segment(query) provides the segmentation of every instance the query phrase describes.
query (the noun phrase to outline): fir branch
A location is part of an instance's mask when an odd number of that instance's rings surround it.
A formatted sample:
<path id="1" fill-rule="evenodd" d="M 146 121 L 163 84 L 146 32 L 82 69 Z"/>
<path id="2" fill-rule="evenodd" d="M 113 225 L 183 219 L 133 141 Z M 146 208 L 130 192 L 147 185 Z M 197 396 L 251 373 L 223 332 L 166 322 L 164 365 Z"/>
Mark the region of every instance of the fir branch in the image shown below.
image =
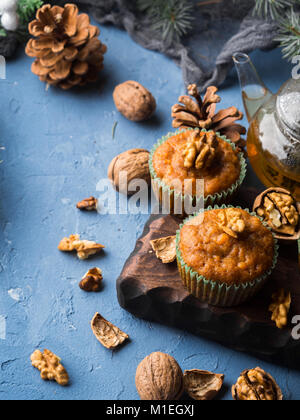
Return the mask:
<path id="1" fill-rule="evenodd" d="M 282 48 L 283 56 L 287 60 L 291 61 L 294 56 L 300 55 L 300 18 L 299 13 L 296 13 L 292 7 L 285 17 L 279 19 L 279 35 L 274 39 L 279 42 Z"/>
<path id="2" fill-rule="evenodd" d="M 155 31 L 161 35 L 163 40 L 168 43 L 172 43 L 174 41 L 178 41 L 191 30 L 194 18 L 193 16 L 194 8 L 194 3 L 190 0 L 137 0 L 137 5 L 139 10 L 147 14 L 152 21 L 152 26 Z"/>
<path id="3" fill-rule="evenodd" d="M 272 20 L 279 20 L 286 7 L 292 7 L 295 3 L 298 0 L 256 0 L 256 4 L 255 6 L 254 13 L 261 17 L 266 18 L 271 17 Z"/>
<path id="4" fill-rule="evenodd" d="M 28 22 L 32 17 L 37 9 L 38 9 L 43 5 L 43 1 L 39 0 L 19 0 L 18 7 L 18 12 L 17 10 L 20 20 L 21 24 L 27 24 Z"/>

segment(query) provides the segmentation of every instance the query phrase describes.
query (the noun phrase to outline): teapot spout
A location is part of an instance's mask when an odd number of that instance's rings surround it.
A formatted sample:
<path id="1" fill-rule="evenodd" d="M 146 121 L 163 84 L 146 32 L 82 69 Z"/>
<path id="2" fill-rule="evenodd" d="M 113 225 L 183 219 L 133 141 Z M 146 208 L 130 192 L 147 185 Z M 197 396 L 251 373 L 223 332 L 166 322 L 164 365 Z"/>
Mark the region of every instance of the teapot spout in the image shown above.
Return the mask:
<path id="1" fill-rule="evenodd" d="M 243 100 L 247 116 L 249 122 L 252 120 L 256 113 L 273 95 L 271 91 L 267 89 L 267 88 L 259 76 L 250 58 L 247 54 L 241 53 L 235 53 L 233 56 L 233 60 L 238 73 L 242 94 Z"/>

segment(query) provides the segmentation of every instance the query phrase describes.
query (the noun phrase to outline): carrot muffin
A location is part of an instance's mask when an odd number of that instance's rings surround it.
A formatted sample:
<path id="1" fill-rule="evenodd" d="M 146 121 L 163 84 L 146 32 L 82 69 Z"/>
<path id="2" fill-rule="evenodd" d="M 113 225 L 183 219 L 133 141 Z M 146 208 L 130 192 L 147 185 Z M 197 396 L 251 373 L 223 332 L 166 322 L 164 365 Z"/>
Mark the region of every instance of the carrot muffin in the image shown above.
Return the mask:
<path id="1" fill-rule="evenodd" d="M 194 204 L 197 197 L 197 191 L 196 186 L 198 180 L 204 180 L 204 191 L 202 191 L 202 199 L 204 194 L 204 205 L 221 204 L 226 203 L 237 190 L 244 180 L 246 172 L 246 162 L 242 155 L 238 152 L 233 144 L 227 139 L 218 135 L 212 131 L 187 129 L 183 131 L 171 134 L 159 141 L 152 151 L 150 158 L 150 170 L 154 190 L 161 203 L 162 198 L 165 193 L 171 198 L 171 202 L 179 199 L 182 202 L 187 196 Z"/>
<path id="2" fill-rule="evenodd" d="M 257 216 L 243 209 L 222 206 L 223 208 L 210 209 L 188 219 L 181 227 L 177 234 L 177 258 L 179 270 L 184 284 L 191 293 L 203 301 L 216 306 L 232 306 L 237 305 L 249 299 L 263 286 L 274 267 L 277 261 L 277 243 L 272 233 Z"/>

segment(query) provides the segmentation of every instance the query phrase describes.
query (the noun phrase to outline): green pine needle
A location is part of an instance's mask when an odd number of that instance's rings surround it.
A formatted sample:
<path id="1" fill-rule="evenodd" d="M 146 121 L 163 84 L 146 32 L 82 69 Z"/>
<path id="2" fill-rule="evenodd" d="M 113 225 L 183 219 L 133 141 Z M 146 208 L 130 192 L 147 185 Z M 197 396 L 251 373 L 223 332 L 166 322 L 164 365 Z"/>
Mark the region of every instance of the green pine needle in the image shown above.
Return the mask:
<path id="1" fill-rule="evenodd" d="M 193 23 L 194 5 L 191 0 L 137 0 L 137 5 L 139 10 L 147 14 L 152 21 L 152 26 L 155 31 L 162 36 L 163 40 L 169 43 L 179 40 L 191 30 Z"/>
<path id="2" fill-rule="evenodd" d="M 274 39 L 280 43 L 282 48 L 283 56 L 287 60 L 291 61 L 294 56 L 300 55 L 300 18 L 299 13 L 296 13 L 292 8 L 287 14 L 285 18 L 279 18 L 279 28 L 280 26 L 278 38 Z"/>
<path id="3" fill-rule="evenodd" d="M 266 18 L 270 17 L 274 20 L 278 20 L 284 11 L 285 7 L 291 7 L 299 0 L 256 0 L 256 4 L 255 6 L 254 13 L 264 18 Z"/>
<path id="4" fill-rule="evenodd" d="M 43 1 L 39 0 L 19 0 L 18 9 L 18 16 L 19 14 L 21 24 L 23 24 L 28 23 L 28 22 L 32 17 L 37 9 L 38 9 L 43 5 Z"/>

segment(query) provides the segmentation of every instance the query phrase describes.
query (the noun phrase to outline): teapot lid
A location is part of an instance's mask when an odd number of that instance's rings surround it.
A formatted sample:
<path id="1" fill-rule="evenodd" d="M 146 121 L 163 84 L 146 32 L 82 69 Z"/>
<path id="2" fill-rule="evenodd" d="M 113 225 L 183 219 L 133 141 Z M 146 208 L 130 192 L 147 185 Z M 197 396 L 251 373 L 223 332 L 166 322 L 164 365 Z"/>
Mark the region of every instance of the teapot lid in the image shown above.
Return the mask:
<path id="1" fill-rule="evenodd" d="M 277 109 L 277 113 L 279 118 L 289 133 L 295 138 L 300 139 L 300 91 L 287 88 L 283 90 L 277 98 L 277 103 L 276 105 Z"/>

